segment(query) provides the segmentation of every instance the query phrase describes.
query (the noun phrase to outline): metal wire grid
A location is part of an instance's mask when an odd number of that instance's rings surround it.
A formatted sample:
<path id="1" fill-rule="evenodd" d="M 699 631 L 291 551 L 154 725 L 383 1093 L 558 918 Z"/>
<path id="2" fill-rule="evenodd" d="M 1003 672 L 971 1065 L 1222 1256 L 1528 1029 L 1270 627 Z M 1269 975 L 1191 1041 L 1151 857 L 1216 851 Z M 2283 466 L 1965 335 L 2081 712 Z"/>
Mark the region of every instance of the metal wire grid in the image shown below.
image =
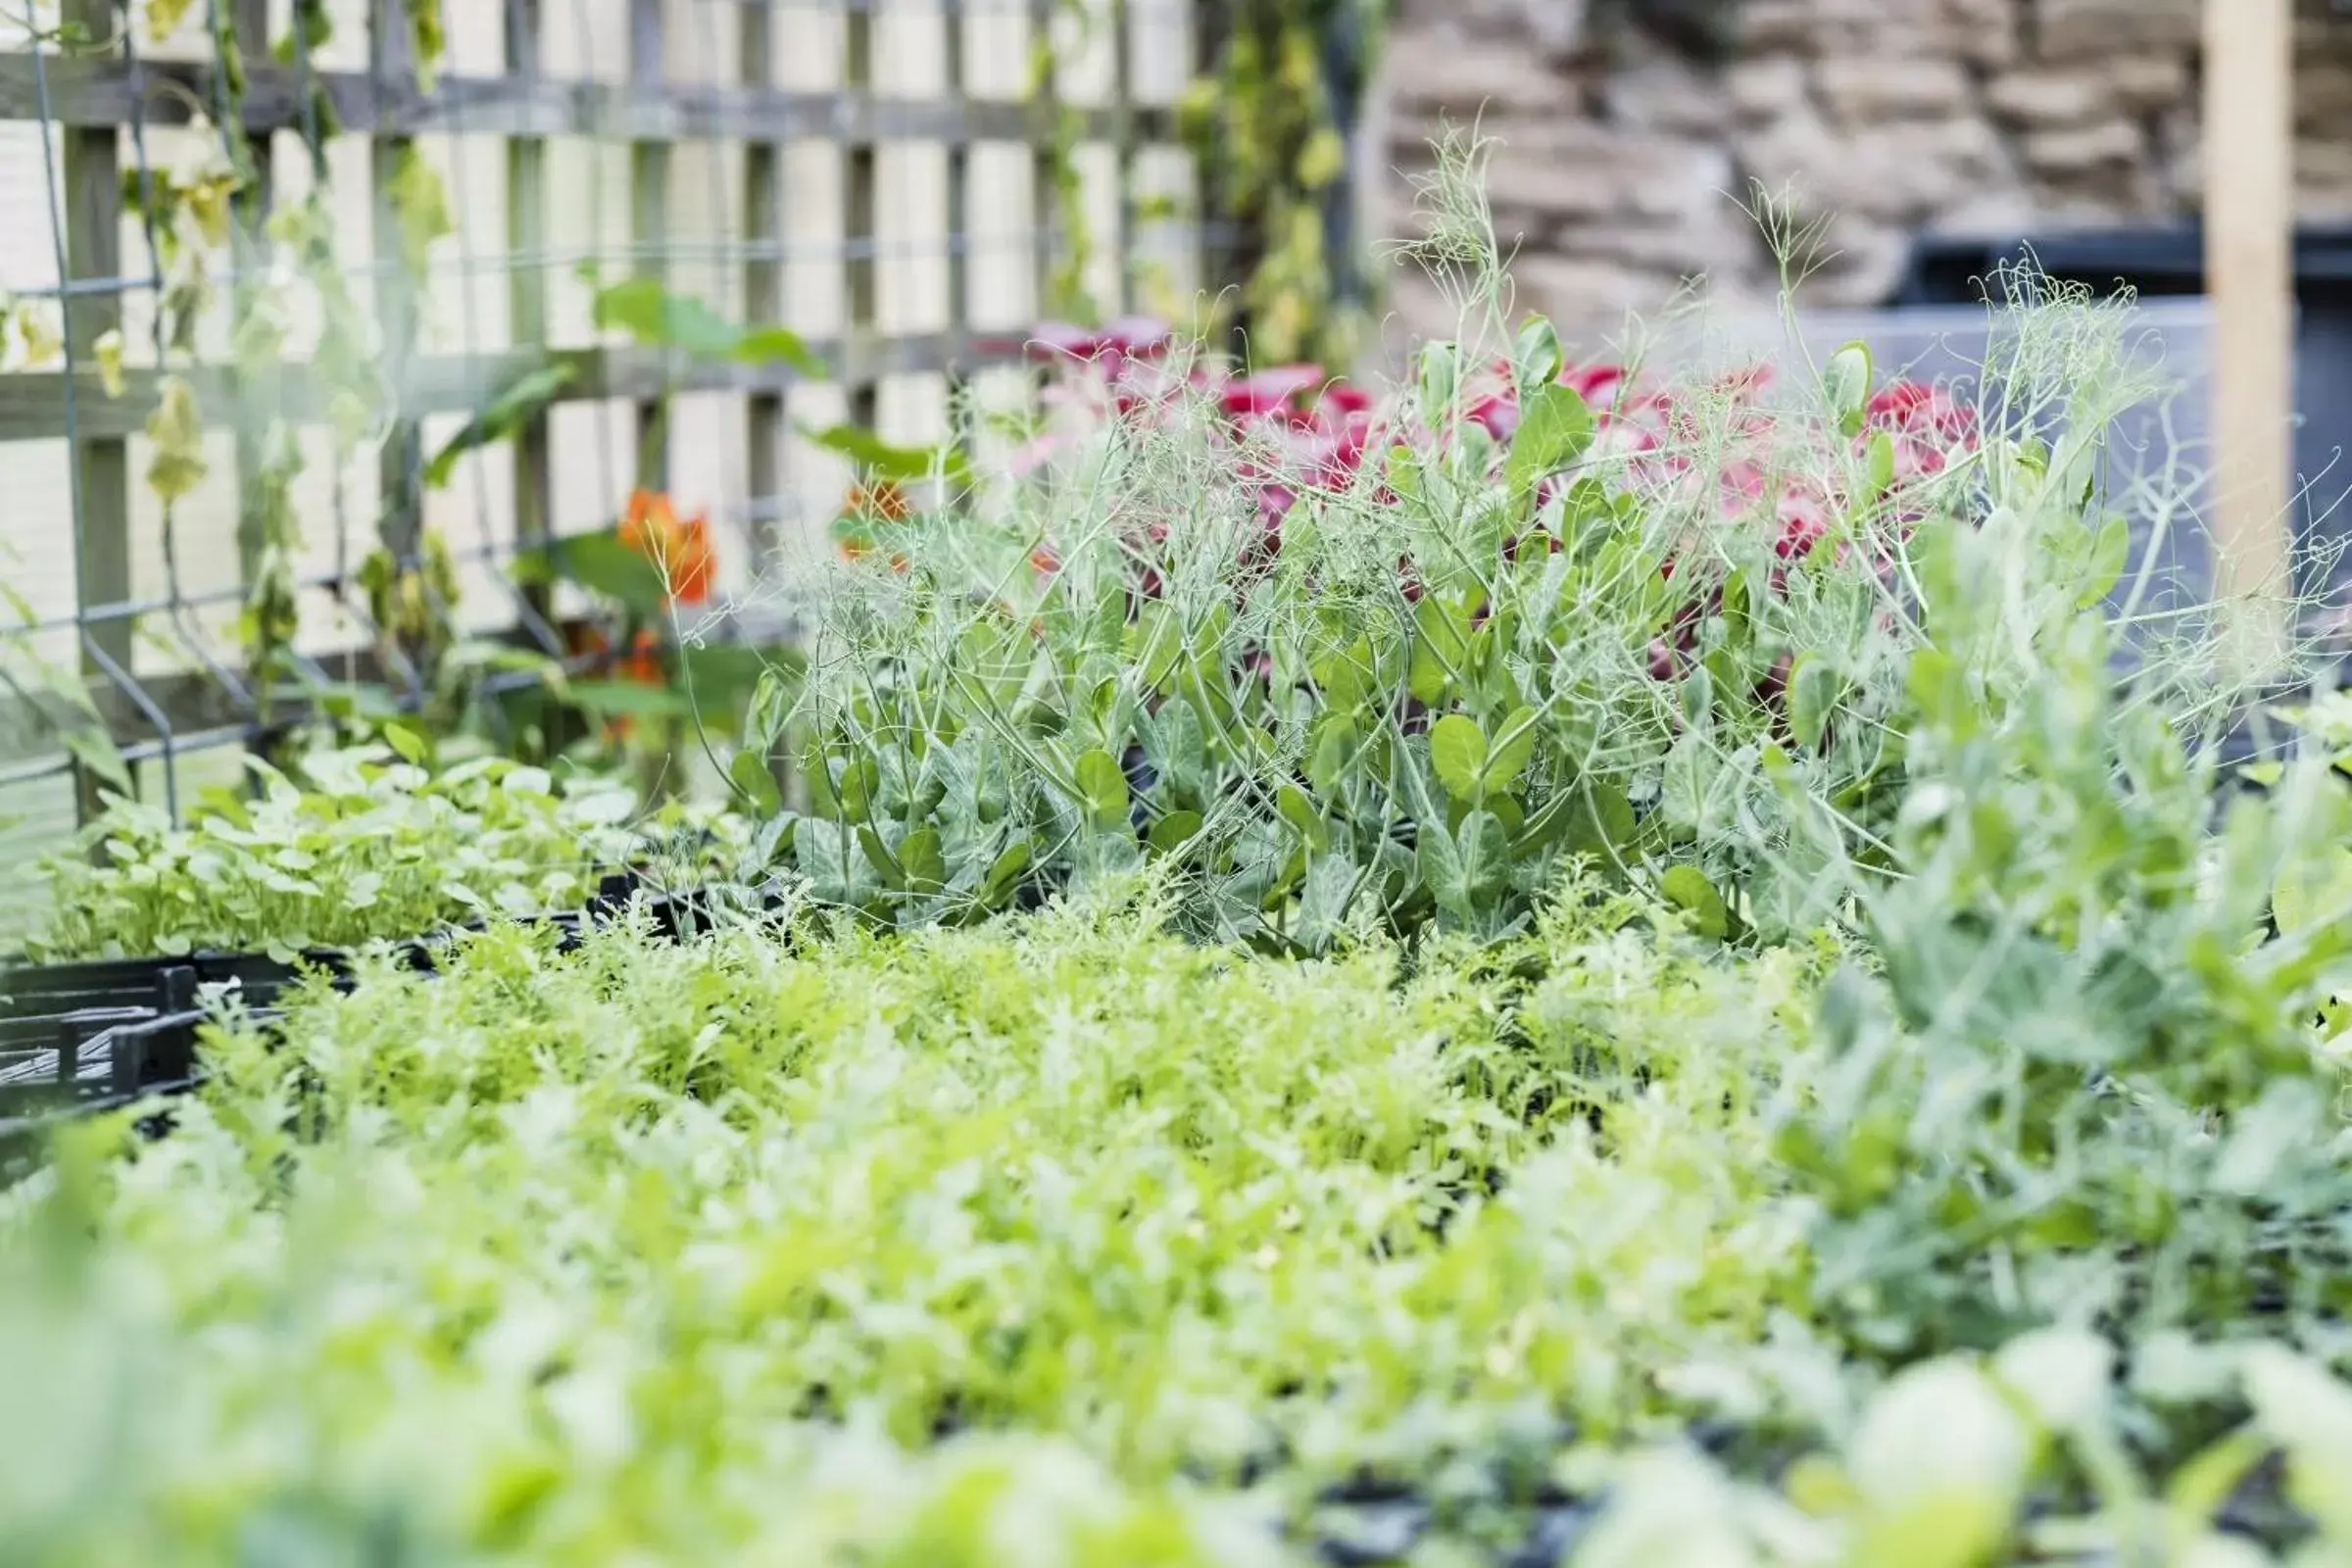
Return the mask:
<path id="1" fill-rule="evenodd" d="M 785 409 L 827 405 L 906 440 L 933 434 L 944 378 L 1017 358 L 1044 283 L 1071 237 L 1042 216 L 1048 121 L 1022 96 L 1029 43 L 1066 0 L 517 0 L 450 8 L 454 55 L 432 95 L 409 81 L 400 0 L 347 0 L 338 10 L 338 56 L 253 71 L 246 114 L 268 185 L 324 177 L 291 142 L 322 85 L 348 125 L 334 152 L 363 140 L 375 197 L 375 255 L 343 261 L 382 317 L 420 308 L 385 252 L 380 188 L 390 158 L 410 146 L 439 160 L 458 230 L 435 249 L 428 301 L 453 291 L 455 347 L 394 368 L 400 407 L 375 474 L 338 467 L 324 477 L 327 536 L 298 578 L 312 673 L 374 638 L 352 576 L 379 529 L 412 561 L 426 510 L 420 483 L 426 422 L 459 420 L 511 374 L 556 351 L 564 270 L 583 262 L 663 274 L 747 318 L 808 325 L 837 370 L 829 385 L 668 364 L 605 343 L 566 348 L 584 370 L 562 405 L 506 450 L 466 460 L 462 516 L 438 519 L 497 625 L 560 654 L 552 615 L 501 570 L 524 540 L 607 522 L 629 485 L 673 477 L 634 473 L 632 426 L 664 384 L 683 387 L 658 466 L 700 488 L 741 559 L 816 509 L 839 480 L 792 438 Z M 219 632 L 245 593 L 242 581 L 193 584 L 185 514 L 157 518 L 155 589 L 136 590 L 134 445 L 167 359 L 160 303 L 168 283 L 152 219 L 125 221 L 118 207 L 123 172 L 151 191 L 159 141 L 226 104 L 207 44 L 227 17 L 246 38 L 288 36 L 287 0 L 199 0 L 188 48 L 146 49 L 137 0 L 59 0 L 62 19 L 112 44 L 101 56 L 70 58 L 46 37 L 0 52 L 0 119 L 35 126 L 49 278 L 0 278 L 21 298 L 55 302 L 64 320 L 64 369 L 0 375 L 0 461 L 29 449 L 68 466 L 74 602 L 0 627 L 0 784 L 15 790 L 76 775 L 72 758 L 32 743 L 41 704 L 23 667 L 57 640 L 169 809 L 179 809 L 183 761 L 250 739 L 259 704 Z M 1133 308 L 1146 264 L 1209 278 L 1232 236 L 1193 220 L 1145 221 L 1139 214 L 1145 164 L 1156 155 L 1171 197 L 1190 179 L 1168 143 L 1168 104 L 1194 61 L 1194 0 L 1097 0 L 1091 47 L 1055 74 L 1053 93 L 1086 105 L 1092 198 L 1109 217 L 1098 292 L 1115 309 Z M 889 162 L 931 153 L 945 223 L 923 235 L 879 201 Z M 92 368 L 96 341 L 109 329 L 136 339 L 124 397 L 106 398 Z M 684 152 L 701 152 L 706 237 L 678 237 L 672 214 L 697 199 L 672 177 Z M 257 416 L 220 366 L 217 326 L 211 366 L 196 368 L 208 415 Z M 56 556 L 55 521 L 18 533 L 0 519 L 0 580 L 17 574 L 27 549 Z M 242 485 L 255 459 L 249 422 L 211 435 L 231 445 L 216 493 Z M 248 246 L 215 273 L 222 297 L 270 282 Z M 559 243 L 550 223 L 557 207 L 585 207 L 586 241 Z M 980 166 L 1003 153 L 1030 175 L 978 190 Z M 487 187 L 504 187 L 504 223 L 486 246 L 480 205 Z M 557 188 L 550 167 L 585 154 L 591 177 Z M 584 414 L 597 422 L 576 458 L 557 436 Z M 469 147 L 504 142 L 497 178 L 486 177 Z M 1019 220 L 991 230 L 973 224 L 1019 205 Z M 559 490 L 591 498 L 564 517 Z M 94 791 L 78 778 L 74 809 L 86 813 Z"/>

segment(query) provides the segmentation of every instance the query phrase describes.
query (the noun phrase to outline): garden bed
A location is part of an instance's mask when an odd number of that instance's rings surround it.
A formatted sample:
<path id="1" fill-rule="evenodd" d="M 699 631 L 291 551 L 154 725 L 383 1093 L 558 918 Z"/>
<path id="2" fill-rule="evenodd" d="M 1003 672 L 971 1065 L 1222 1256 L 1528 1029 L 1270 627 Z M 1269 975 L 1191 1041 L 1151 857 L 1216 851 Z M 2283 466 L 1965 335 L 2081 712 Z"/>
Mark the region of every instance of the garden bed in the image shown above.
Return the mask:
<path id="1" fill-rule="evenodd" d="M 0 1231 L 0 1387 L 50 1425 L 0 1477 L 0 1560 L 907 1564 L 1980 1568 L 1998 1563 L 2318 1566 L 2352 1555 L 2352 1132 L 2343 1113 L 2352 1053 L 2352 701 L 2319 697 L 2239 789 L 2214 743 L 2240 698 L 2209 624 L 2181 622 L 2119 676 L 2136 594 L 2132 528 L 2095 505 L 2096 440 L 2020 434 L 2053 407 L 2094 431 L 2121 385 L 2110 321 L 2044 318 L 1998 418 L 1844 347 L 1781 394 L 1753 368 L 1650 385 L 1627 368 L 1570 365 L 1543 322 L 1494 345 L 1432 345 L 1398 397 L 1375 401 L 1305 368 L 1232 375 L 1138 326 L 1047 335 L 1056 399 L 1012 465 L 958 491 L 968 457 L 858 450 L 951 498 L 923 515 L 877 480 L 808 587 L 816 624 L 804 680 L 765 687 L 723 772 L 762 821 L 727 825 L 758 892 L 629 896 L 625 918 L 549 915 L 588 896 L 547 774 L 346 773 L 331 809 L 275 789 L 191 834 L 146 819 L 62 874 L 122 914 L 65 926 L 74 951 L 337 950 L 330 979 L 180 1008 L 207 958 L 120 971 L 172 993 L 84 1022 L 183 1092 L 39 1126 L 55 1158 L 9 1194 Z M 318 940 L 354 886 L 406 923 Z M 389 871 L 358 852 L 346 816 L 404 826 Z M 1435 235 L 1458 269 L 1482 231 L 1448 208 Z M 48 1046 L 53 1075 L 80 1078 L 78 1043 Z"/>

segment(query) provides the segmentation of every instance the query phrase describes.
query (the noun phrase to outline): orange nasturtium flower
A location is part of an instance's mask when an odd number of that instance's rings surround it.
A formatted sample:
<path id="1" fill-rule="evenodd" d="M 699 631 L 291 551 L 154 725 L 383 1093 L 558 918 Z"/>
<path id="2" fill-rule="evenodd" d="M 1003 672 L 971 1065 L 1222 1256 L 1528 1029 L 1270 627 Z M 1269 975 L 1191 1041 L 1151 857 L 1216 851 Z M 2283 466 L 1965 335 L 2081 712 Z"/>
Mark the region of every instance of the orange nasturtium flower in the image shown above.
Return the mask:
<path id="1" fill-rule="evenodd" d="M 622 544 L 650 561 L 664 574 L 672 604 L 702 606 L 710 596 L 714 564 L 706 513 L 681 520 L 666 495 L 638 490 L 632 496 L 618 534 Z"/>
<path id="2" fill-rule="evenodd" d="M 846 499 L 834 531 L 843 557 L 854 562 L 862 559 L 877 543 L 877 526 L 900 523 L 911 514 L 912 508 L 898 482 L 884 478 L 869 485 L 855 485 Z M 889 561 L 894 569 L 905 570 L 907 564 L 903 555 L 893 551 Z"/>

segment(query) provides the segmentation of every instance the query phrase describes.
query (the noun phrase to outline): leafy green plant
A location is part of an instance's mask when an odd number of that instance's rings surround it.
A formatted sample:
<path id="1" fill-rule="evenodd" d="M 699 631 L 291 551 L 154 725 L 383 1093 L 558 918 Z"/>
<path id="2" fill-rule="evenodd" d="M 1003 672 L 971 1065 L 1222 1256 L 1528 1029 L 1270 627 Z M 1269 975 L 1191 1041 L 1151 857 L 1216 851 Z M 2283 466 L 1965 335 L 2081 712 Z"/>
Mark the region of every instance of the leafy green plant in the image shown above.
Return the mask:
<path id="1" fill-rule="evenodd" d="M 1470 150 L 1455 148 L 1455 183 L 1433 183 L 1422 259 L 1462 297 L 1464 336 L 1424 349 L 1412 383 L 1380 402 L 1303 367 L 1237 375 L 1152 336 L 1078 333 L 1050 345 L 1063 373 L 1057 419 L 1004 471 L 982 470 L 945 510 L 881 530 L 858 558 L 789 583 L 816 623 L 801 709 L 812 813 L 793 830 L 799 862 L 822 897 L 898 920 L 962 918 L 1160 858 L 1185 875 L 1187 930 L 1317 952 L 1358 926 L 1510 932 L 1570 856 L 1589 855 L 1676 901 L 1723 935 L 1799 931 L 1834 912 L 1853 870 L 1885 872 L 1902 770 L 1911 658 L 1936 635 L 1917 612 L 1919 556 L 2015 499 L 2034 518 L 2013 592 L 2035 603 L 2099 602 L 2130 569 L 2127 535 L 2076 483 L 2110 419 L 2145 393 L 2144 377 L 2097 371 L 2125 325 L 2081 302 L 2021 308 L 1998 324 L 2018 355 L 1975 399 L 1875 375 L 1858 344 L 1817 369 L 1796 355 L 1776 390 L 1764 366 L 1646 375 L 1640 367 L 1569 365 L 1547 322 L 1511 323 Z M 2003 462 L 2047 483 L 1988 473 L 1984 432 L 2039 418 L 2053 402 L 2089 434 L 2057 453 L 2002 439 Z M 1986 679 L 2033 678 L 2005 661 Z"/>
<path id="2" fill-rule="evenodd" d="M 416 764 L 423 743 L 396 729 L 405 759 L 380 751 L 317 752 L 300 760 L 298 782 L 258 760 L 249 762 L 260 787 L 252 800 L 211 789 L 181 827 L 158 809 L 117 796 L 70 851 L 41 862 L 51 906 L 46 922 L 27 943 L 28 956 L 39 961 L 260 950 L 278 956 L 422 935 L 452 921 L 580 908 L 603 873 L 641 862 L 649 851 L 636 800 L 627 790 L 586 779 L 561 784 L 547 771 L 489 758 L 462 762 L 435 774 Z M 748 835 L 734 831 L 732 849 L 743 849 Z"/>
<path id="3" fill-rule="evenodd" d="M 1362 1466 L 1406 1479 L 1516 1449 L 1546 1454 L 1570 1413 L 1597 1434 L 1648 1430 L 1666 1409 L 1640 1371 L 1751 1335 L 1797 1275 L 1783 1225 L 1754 1202 L 1764 1151 L 1749 1096 L 1725 1103 L 1738 1065 L 1698 1042 L 1737 1004 L 1761 1054 L 1805 1014 L 1806 967 L 1769 959 L 1753 976 L 1651 908 L 1576 890 L 1521 955 L 1550 970 L 1515 1034 L 1503 1032 L 1503 976 L 1433 961 L 1405 979 L 1388 948 L 1317 965 L 1243 961 L 1164 937 L 1160 903 L 1062 909 L 1005 929 L 884 940 L 803 921 L 666 948 L 614 928 L 561 957 L 525 927 L 460 938 L 433 980 L 363 961 L 357 993 L 305 995 L 271 1033 L 231 1020 L 207 1047 L 213 1081 L 160 1145 L 65 1152 L 57 1189 L 0 1236 L 0 1356 L 21 1393 L 38 1362 L 81 1385 L 45 1478 L 1 1482 L 0 1530 L 12 1562 L 85 1560 L 172 1530 L 185 1556 L 299 1512 L 324 1531 L 378 1508 L 438 1561 L 488 1551 L 577 1560 L 901 1551 L 907 1562 L 1030 1560 L 1043 1529 L 1131 1561 L 1301 1561 L 1272 1528 Z M 1068 1473 L 1101 1478 L 1029 1518 L 1015 1543 L 1006 1495 Z M 921 1503 L 917 1476 L 964 1476 L 964 1505 Z M 115 1424 L 100 1415 L 136 1388 L 151 1420 Z M 1283 1477 L 1244 1506 L 1231 1494 L 1251 1469 Z M 263 1443 L 283 1421 L 313 1433 L 304 1444 Z M 102 1472 L 116 1505 L 80 1505 Z"/>

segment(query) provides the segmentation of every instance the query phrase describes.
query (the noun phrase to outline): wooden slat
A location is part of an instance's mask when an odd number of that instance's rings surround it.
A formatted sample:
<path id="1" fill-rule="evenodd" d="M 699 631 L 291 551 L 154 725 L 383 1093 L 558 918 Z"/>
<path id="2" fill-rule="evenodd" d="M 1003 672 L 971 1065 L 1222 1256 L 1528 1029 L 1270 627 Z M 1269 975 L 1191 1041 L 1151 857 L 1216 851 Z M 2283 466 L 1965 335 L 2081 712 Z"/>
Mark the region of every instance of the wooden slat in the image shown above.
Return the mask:
<path id="1" fill-rule="evenodd" d="M 1031 145 L 1033 220 L 1031 242 L 1035 296 L 1034 317 L 1041 318 L 1056 314 L 1062 306 L 1054 296 L 1057 255 L 1058 154 L 1054 144 L 1059 121 L 1058 61 L 1054 54 L 1054 20 L 1059 0 L 1028 0 L 1032 80 L 1030 109 L 1034 128 L 1024 137 Z"/>
<path id="2" fill-rule="evenodd" d="M 877 287 L 876 153 L 871 142 L 857 142 L 844 147 L 844 239 L 852 251 L 845 264 L 845 329 L 853 336 L 875 331 L 878 310 Z M 872 81 L 872 15 L 865 5 L 853 3 L 845 10 L 843 81 L 852 90 L 866 90 Z M 850 388 L 849 416 L 852 423 L 870 430 L 878 420 L 878 385 L 871 383 Z"/>
<path id="3" fill-rule="evenodd" d="M 254 374 L 237 376 L 233 389 L 234 459 L 238 501 L 237 539 L 241 581 L 250 582 L 259 568 L 267 525 L 262 470 L 267 460 L 264 445 L 275 406 L 277 376 L 265 367 Z M 267 224 L 273 201 L 273 172 L 269 137 L 257 134 L 251 147 L 252 180 L 238 197 L 230 247 L 237 282 L 231 292 L 233 319 L 241 322 L 259 309 L 266 289 Z M 235 0 L 223 13 L 244 58 L 256 58 L 268 51 L 270 0 Z"/>
<path id="4" fill-rule="evenodd" d="M 568 364 L 575 374 L 555 401 L 656 398 L 674 378 L 662 353 L 638 349 L 556 350 L 520 348 L 497 354 L 418 357 L 403 379 L 401 407 L 413 416 L 477 412 L 501 387 L 550 364 Z M 888 376 L 946 371 L 951 362 L 951 339 L 945 334 L 868 335 L 809 343 L 810 350 L 831 367 L 825 380 L 857 392 Z M 0 442 L 64 437 L 64 371 L 0 374 Z M 122 397 L 108 399 L 94 370 L 76 373 L 80 427 L 90 438 L 122 438 L 140 429 L 156 399 L 160 377 L 150 370 L 127 370 Z M 803 379 L 784 366 L 695 362 L 677 369 L 673 382 L 679 392 L 787 393 Z M 283 410 L 296 422 L 318 422 L 324 417 L 325 398 L 307 365 L 290 365 L 284 385 Z M 179 372 L 190 382 L 212 421 L 225 426 L 226 372 L 208 367 Z M 975 364 L 1018 361 L 1025 346 L 1020 333 L 973 337 L 968 356 Z"/>
<path id="5" fill-rule="evenodd" d="M 2277 606 L 2288 590 L 2288 525 L 2293 400 L 2293 185 L 2292 22 L 2289 0 L 2207 0 L 2205 37 L 2205 225 L 2208 282 L 2214 310 L 2213 403 L 2216 597 Z M 2273 653 L 2283 617 L 2259 608 L 2247 616 L 2255 660 Z"/>
<path id="6" fill-rule="evenodd" d="M 636 254 L 636 275 L 661 280 L 666 276 L 666 239 L 669 233 L 670 158 L 668 145 L 657 139 L 632 136 L 630 151 L 631 244 Z M 628 0 L 630 85 L 645 97 L 659 96 L 664 89 L 662 0 Z M 634 484 L 661 492 L 669 486 L 669 440 L 666 400 L 659 394 L 637 401 L 635 421 L 639 448 Z"/>
<path id="7" fill-rule="evenodd" d="M 745 145 L 743 207 L 745 239 L 756 252 L 780 252 L 783 241 L 784 162 L 780 148 L 772 142 L 752 139 Z M 781 391 L 757 393 L 746 400 L 747 478 L 750 499 L 757 505 L 778 499 L 783 493 L 782 458 L 788 407 Z M 747 89 L 764 90 L 772 80 L 775 64 L 772 11 L 766 0 L 751 0 L 740 8 L 739 73 Z M 773 254 L 755 254 L 745 267 L 745 315 L 748 321 L 761 325 L 781 323 L 784 312 L 784 267 Z M 764 549 L 776 543 L 771 524 L 761 515 L 752 526 L 753 539 Z"/>
<path id="8" fill-rule="evenodd" d="M 517 136 L 507 139 L 507 242 L 512 256 L 528 259 L 508 268 L 510 343 L 545 343 L 549 329 L 547 270 L 542 259 L 548 248 L 547 143 L 541 136 Z M 516 539 L 523 544 L 552 535 L 551 502 L 555 482 L 549 418 L 542 410 L 525 420 L 514 433 L 512 494 Z M 510 76 L 529 83 L 538 80 L 541 69 L 542 0 L 505 0 L 505 67 Z M 544 585 L 526 588 L 527 601 L 542 619 L 551 612 L 552 596 Z"/>
<path id="9" fill-rule="evenodd" d="M 366 74 L 320 73 L 317 78 L 348 133 L 392 136 L 457 131 L 481 135 L 616 138 L 636 142 L 724 138 L 779 141 L 812 137 L 861 145 L 883 140 L 1029 140 L 1038 127 L 1036 114 L 1025 104 L 887 97 L 864 90 L 795 92 L 685 83 L 656 86 L 443 74 L 430 97 L 419 93 L 413 80 L 386 79 L 379 97 Z M 52 121 L 74 127 L 116 126 L 131 120 L 137 102 L 132 74 L 120 61 L 51 59 L 49 63 Z M 194 104 L 210 104 L 215 72 L 205 63 L 146 61 L 148 123 L 159 125 L 188 124 Z M 304 110 L 299 78 L 292 69 L 257 65 L 251 71 L 243 112 L 254 132 L 297 127 Z M 0 52 L 0 121 L 40 118 L 30 55 Z M 1149 141 L 1173 136 L 1173 112 L 1154 105 L 1135 110 L 1137 133 Z M 1087 135 L 1108 139 L 1113 129 L 1112 110 L 1083 111 Z"/>
<path id="10" fill-rule="evenodd" d="M 1230 214 L 1224 209 L 1223 186 L 1212 158 L 1197 156 L 1194 176 L 1196 220 L 1198 224 L 1202 311 L 1213 321 L 1217 307 L 1217 291 L 1224 280 L 1245 281 L 1235 247 L 1224 238 Z M 1229 35 L 1231 0 L 1199 0 L 1193 9 L 1194 75 L 1198 78 L 1215 78 Z"/>
<path id="11" fill-rule="evenodd" d="M 379 125 L 370 142 L 370 175 L 373 192 L 374 308 L 380 330 L 383 368 L 396 385 L 405 381 L 416 353 L 420 322 L 417 280 L 408 276 L 401 253 L 398 214 L 392 197 L 401 166 L 415 151 L 411 134 Z M 418 550 L 422 532 L 421 427 L 417 411 L 404 404 L 382 446 L 379 463 L 381 509 L 377 532 L 383 546 L 399 559 L 413 559 Z M 386 99 L 414 87 L 416 65 L 406 0 L 370 0 L 370 68 L 376 78 L 375 92 Z"/>
<path id="12" fill-rule="evenodd" d="M 124 432 L 76 440 L 72 453 L 76 602 L 85 607 L 121 601 L 131 591 L 130 478 Z M 118 131 L 111 126 L 67 128 L 60 132 L 67 272 L 70 278 L 108 278 L 122 270 Z M 64 316 L 70 366 L 90 367 L 99 337 L 122 326 L 122 298 L 110 294 L 73 298 Z M 128 622 L 92 629 L 87 634 L 96 651 L 84 650 L 83 675 L 94 688 L 112 689 L 98 656 L 126 670 L 131 667 L 133 628 Z M 93 38 L 111 35 L 112 0 L 68 0 L 60 13 L 63 24 L 81 25 Z M 82 770 L 75 777 L 76 813 L 83 822 L 102 809 L 100 781 Z M 76 414 L 93 411 L 105 401 L 100 388 L 76 389 Z M 60 395 L 55 406 L 62 421 L 66 401 Z"/>
<path id="13" fill-rule="evenodd" d="M 966 377 L 970 330 L 970 142 L 960 137 L 950 137 L 946 146 L 946 228 L 948 241 L 946 321 L 954 362 L 950 376 L 951 416 L 956 415 L 955 397 Z M 968 103 L 967 22 L 963 0 L 942 0 L 941 19 L 946 92 L 959 114 Z"/>
<path id="14" fill-rule="evenodd" d="M 1132 18 L 1130 0 L 1108 0 L 1113 67 L 1110 137 L 1114 154 L 1114 231 L 1111 239 L 1118 270 L 1118 310 L 1128 312 L 1137 309 L 1141 272 L 1137 241 L 1136 167 L 1139 148 L 1134 88 Z"/>

